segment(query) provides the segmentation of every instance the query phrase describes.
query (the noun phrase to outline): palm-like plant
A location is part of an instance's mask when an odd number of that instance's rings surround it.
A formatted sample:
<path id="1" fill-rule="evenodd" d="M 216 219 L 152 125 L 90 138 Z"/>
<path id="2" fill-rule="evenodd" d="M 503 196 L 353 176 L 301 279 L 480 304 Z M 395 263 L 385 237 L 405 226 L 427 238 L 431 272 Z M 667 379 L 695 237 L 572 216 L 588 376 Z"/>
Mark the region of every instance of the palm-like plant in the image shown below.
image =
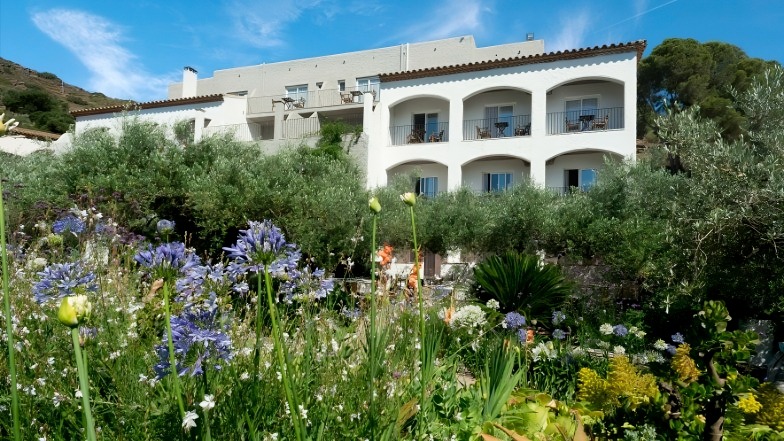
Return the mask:
<path id="1" fill-rule="evenodd" d="M 519 311 L 525 311 L 528 316 L 534 318 L 549 315 L 552 310 L 560 306 L 571 291 L 571 285 L 555 265 L 540 263 L 538 256 L 524 254 L 512 251 L 503 254 L 489 257 L 474 268 L 474 281 L 473 290 L 477 298 L 484 301 L 494 299 L 498 301 L 502 312 Z"/>

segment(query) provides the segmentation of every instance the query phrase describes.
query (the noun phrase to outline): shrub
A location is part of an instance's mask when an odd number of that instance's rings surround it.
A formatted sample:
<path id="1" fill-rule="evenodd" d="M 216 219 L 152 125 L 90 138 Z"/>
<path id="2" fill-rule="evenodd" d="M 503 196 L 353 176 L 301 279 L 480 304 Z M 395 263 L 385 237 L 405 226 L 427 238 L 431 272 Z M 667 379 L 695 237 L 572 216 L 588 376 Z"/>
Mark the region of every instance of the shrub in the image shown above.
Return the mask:
<path id="1" fill-rule="evenodd" d="M 483 301 L 495 299 L 499 302 L 501 312 L 524 310 L 529 318 L 545 317 L 560 306 L 571 291 L 570 285 L 556 266 L 540 263 L 538 256 L 528 255 L 510 251 L 504 254 L 492 256 L 477 265 L 474 271 L 474 284 L 473 289 L 477 297 Z"/>

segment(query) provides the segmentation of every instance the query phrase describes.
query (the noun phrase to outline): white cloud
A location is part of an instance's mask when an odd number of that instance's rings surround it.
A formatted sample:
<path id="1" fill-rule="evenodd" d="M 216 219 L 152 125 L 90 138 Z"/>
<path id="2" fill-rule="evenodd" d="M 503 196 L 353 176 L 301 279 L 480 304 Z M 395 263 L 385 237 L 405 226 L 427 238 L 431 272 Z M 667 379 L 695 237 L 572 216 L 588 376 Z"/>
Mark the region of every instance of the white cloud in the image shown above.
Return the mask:
<path id="1" fill-rule="evenodd" d="M 233 36 L 238 39 L 259 48 L 266 48 L 284 45 L 284 38 L 290 24 L 298 20 L 301 14 L 306 10 L 319 5 L 322 0 L 284 0 L 259 2 L 251 0 L 238 0 L 231 3 L 228 7 L 228 11 L 234 21 Z"/>
<path id="2" fill-rule="evenodd" d="M 415 23 L 405 28 L 399 33 L 386 41 L 392 40 L 417 42 L 440 39 L 462 35 L 480 33 L 484 30 L 483 15 L 490 13 L 480 0 L 447 0 L 440 4 L 438 8 L 428 13 L 412 12 L 411 16 L 416 18 Z"/>
<path id="3" fill-rule="evenodd" d="M 564 15 L 561 20 L 560 24 L 561 32 L 552 39 L 552 43 L 548 43 L 546 51 L 550 52 L 580 48 L 583 46 L 586 34 L 589 29 L 590 19 L 588 11 L 582 11 L 578 12 L 569 12 L 569 15 Z"/>
<path id="4" fill-rule="evenodd" d="M 101 17 L 77 10 L 59 9 L 53 9 L 33 14 L 32 19 L 38 29 L 73 53 L 91 73 L 87 87 L 111 97 L 132 99 L 142 101 L 165 96 L 168 85 L 173 79 L 152 76 L 144 71 L 137 58 L 122 45 L 123 39 L 120 27 Z"/>

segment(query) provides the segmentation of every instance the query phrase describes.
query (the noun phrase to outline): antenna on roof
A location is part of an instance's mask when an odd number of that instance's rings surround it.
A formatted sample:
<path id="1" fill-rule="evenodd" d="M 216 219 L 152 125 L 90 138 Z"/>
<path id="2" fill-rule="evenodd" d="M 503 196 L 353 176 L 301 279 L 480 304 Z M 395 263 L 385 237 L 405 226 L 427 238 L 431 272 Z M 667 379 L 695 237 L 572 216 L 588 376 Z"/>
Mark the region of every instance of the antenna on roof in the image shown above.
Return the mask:
<path id="1" fill-rule="evenodd" d="M 532 32 L 530 32 L 526 34 L 526 41 L 533 41 L 534 39 L 534 33 Z"/>

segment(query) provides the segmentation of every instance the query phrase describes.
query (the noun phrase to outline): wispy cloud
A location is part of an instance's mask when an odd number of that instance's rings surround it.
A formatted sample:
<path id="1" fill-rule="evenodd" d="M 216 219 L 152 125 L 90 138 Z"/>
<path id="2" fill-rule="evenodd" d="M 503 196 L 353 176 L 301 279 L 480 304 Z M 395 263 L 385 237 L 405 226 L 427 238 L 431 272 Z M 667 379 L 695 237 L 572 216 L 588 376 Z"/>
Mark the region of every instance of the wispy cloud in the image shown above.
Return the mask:
<path id="1" fill-rule="evenodd" d="M 552 43 L 547 43 L 546 51 L 558 51 L 579 48 L 583 46 L 586 34 L 589 29 L 590 21 L 589 12 L 584 10 L 577 13 L 570 11 L 568 15 L 563 15 L 560 22 L 560 33 L 552 39 Z"/>
<path id="2" fill-rule="evenodd" d="M 297 21 L 304 12 L 319 5 L 322 0 L 284 0 L 259 2 L 251 0 L 237 0 L 228 5 L 228 11 L 234 22 L 233 35 L 246 43 L 259 48 L 267 48 L 279 46 L 285 44 L 284 37 L 290 24 Z"/>
<path id="3" fill-rule="evenodd" d="M 162 97 L 167 86 L 174 78 L 168 77 L 157 77 L 146 73 L 135 55 L 127 50 L 123 45 L 124 38 L 120 27 L 102 17 L 77 10 L 61 9 L 53 9 L 32 14 L 32 20 L 38 29 L 73 53 L 90 73 L 87 87 L 112 97 L 145 100 Z"/>
<path id="4" fill-rule="evenodd" d="M 664 3 L 655 6 L 647 9 L 648 1 L 638 0 L 635 3 L 635 14 L 620 21 L 614 23 L 606 27 L 597 30 L 596 32 L 603 31 L 635 19 L 635 22 L 639 22 L 641 17 L 645 15 L 661 8 L 665 7 L 678 1 L 679 0 L 670 0 Z"/>
<path id="5" fill-rule="evenodd" d="M 447 38 L 459 35 L 481 33 L 484 28 L 483 17 L 487 11 L 481 0 L 445 0 L 431 13 L 418 13 L 416 23 L 406 27 L 400 32 L 385 40 L 385 42 L 393 40 L 415 42 Z"/>

